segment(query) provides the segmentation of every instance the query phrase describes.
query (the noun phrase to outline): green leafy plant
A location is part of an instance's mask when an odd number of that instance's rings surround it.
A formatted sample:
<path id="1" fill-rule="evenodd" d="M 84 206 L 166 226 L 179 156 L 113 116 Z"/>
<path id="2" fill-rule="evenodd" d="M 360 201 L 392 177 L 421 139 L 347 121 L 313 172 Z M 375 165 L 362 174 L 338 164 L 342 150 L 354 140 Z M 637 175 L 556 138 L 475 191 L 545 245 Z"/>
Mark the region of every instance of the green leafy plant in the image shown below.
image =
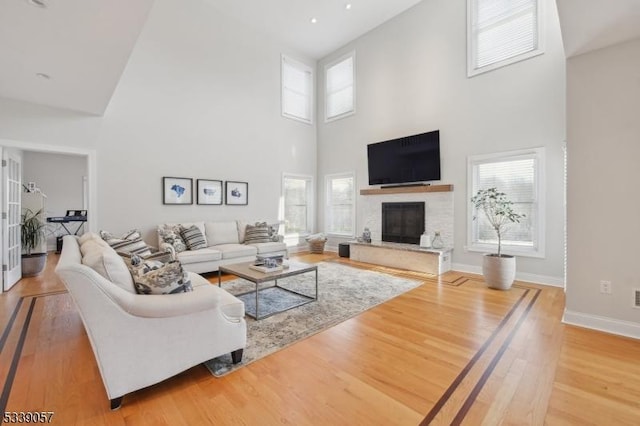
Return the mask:
<path id="1" fill-rule="evenodd" d="M 35 213 L 29 209 L 25 209 L 22 214 L 21 219 L 21 241 L 23 249 L 25 250 L 27 255 L 31 255 L 31 251 L 40 244 L 45 237 L 44 229 L 46 225 L 39 220 L 39 216 L 42 212 L 42 208 Z"/>
<path id="2" fill-rule="evenodd" d="M 508 199 L 506 194 L 498 191 L 495 187 L 485 189 L 481 189 L 471 198 L 471 202 L 475 205 L 476 212 L 483 211 L 490 224 L 497 233 L 498 241 L 498 251 L 497 256 L 501 257 L 501 239 L 505 229 L 510 223 L 519 222 L 526 215 L 517 213 L 513 209 L 513 203 Z M 478 216 L 474 216 L 473 219 L 476 220 Z"/>

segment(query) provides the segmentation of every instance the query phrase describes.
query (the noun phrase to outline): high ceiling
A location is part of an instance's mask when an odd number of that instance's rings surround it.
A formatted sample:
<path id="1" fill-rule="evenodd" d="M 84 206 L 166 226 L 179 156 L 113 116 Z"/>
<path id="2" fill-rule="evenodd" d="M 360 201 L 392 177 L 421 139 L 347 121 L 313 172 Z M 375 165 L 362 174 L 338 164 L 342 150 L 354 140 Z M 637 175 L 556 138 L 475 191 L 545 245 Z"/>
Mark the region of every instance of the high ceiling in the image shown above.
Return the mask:
<path id="1" fill-rule="evenodd" d="M 565 52 L 567 58 L 634 39 L 640 38 L 640 0 L 556 0 L 559 14 Z"/>
<path id="2" fill-rule="evenodd" d="M 104 113 L 153 5 L 154 0 L 1 0 L 0 5 L 0 97 L 100 115 Z M 431 0 L 156 0 L 161 1 L 204 1 L 221 14 L 244 23 L 259 32 L 312 59 L 319 59 L 418 3 Z M 568 57 L 613 44 L 640 37 L 640 0 L 557 0 L 565 48 Z"/>
<path id="3" fill-rule="evenodd" d="M 104 113 L 155 0 L 1 0 L 0 5 L 0 97 L 8 98 L 99 115 Z M 221 13 L 245 23 L 260 32 L 314 59 L 318 59 L 377 26 L 420 1 L 415 0 L 201 0 L 207 2 Z M 309 22 L 313 17 L 317 20 L 316 24 Z"/>
<path id="4" fill-rule="evenodd" d="M 0 5 L 0 97 L 3 97 L 101 115 L 105 110 L 122 73 L 154 0 L 1 0 Z M 43 8 L 36 4 L 43 2 L 49 6 Z"/>

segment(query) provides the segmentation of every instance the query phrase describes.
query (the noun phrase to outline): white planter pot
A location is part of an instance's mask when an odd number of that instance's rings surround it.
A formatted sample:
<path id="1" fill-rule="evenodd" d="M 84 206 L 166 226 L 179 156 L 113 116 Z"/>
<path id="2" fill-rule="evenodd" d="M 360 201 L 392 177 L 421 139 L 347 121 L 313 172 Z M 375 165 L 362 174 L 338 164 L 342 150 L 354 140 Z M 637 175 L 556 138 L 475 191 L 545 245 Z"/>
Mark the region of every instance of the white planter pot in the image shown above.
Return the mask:
<path id="1" fill-rule="evenodd" d="M 488 254 L 483 257 L 483 275 L 487 284 L 491 288 L 503 290 L 509 290 L 511 287 L 515 279 L 516 267 L 516 258 L 513 256 L 504 255 L 500 256 Z"/>
<path id="2" fill-rule="evenodd" d="M 47 257 L 47 253 L 38 253 L 30 255 L 22 254 L 22 277 L 31 277 L 36 276 L 42 272 L 45 266 Z"/>

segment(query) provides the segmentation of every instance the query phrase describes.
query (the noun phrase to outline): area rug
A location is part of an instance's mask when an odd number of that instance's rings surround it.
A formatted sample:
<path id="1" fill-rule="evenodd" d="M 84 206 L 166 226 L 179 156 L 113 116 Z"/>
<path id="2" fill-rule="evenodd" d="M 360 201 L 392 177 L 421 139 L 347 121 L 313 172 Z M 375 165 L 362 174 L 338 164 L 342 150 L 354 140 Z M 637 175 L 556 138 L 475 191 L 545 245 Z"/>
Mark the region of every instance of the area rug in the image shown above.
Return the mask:
<path id="1" fill-rule="evenodd" d="M 249 317 L 245 317 L 247 324 L 247 343 L 241 363 L 233 365 L 229 354 L 208 361 L 204 364 L 214 376 L 219 377 L 290 345 L 297 341 L 317 333 L 414 288 L 420 285 L 421 281 L 395 277 L 390 275 L 358 269 L 334 263 L 320 262 L 318 266 L 318 300 L 304 305 L 257 321 Z M 281 286 L 313 297 L 315 290 L 315 280 L 314 273 L 306 273 L 277 281 Z M 239 279 L 221 283 L 223 288 L 233 294 L 241 294 L 256 288 L 253 283 Z M 273 283 L 265 283 L 260 287 L 273 285 Z"/>
<path id="2" fill-rule="evenodd" d="M 293 309 L 307 303 L 312 303 L 316 293 L 309 295 L 309 296 L 288 291 L 279 286 L 270 286 L 259 291 L 258 305 L 260 318 L 264 318 L 274 314 L 281 313 L 289 309 Z M 256 311 L 256 296 L 254 290 L 237 297 L 245 303 L 245 313 L 254 318 L 257 316 Z"/>

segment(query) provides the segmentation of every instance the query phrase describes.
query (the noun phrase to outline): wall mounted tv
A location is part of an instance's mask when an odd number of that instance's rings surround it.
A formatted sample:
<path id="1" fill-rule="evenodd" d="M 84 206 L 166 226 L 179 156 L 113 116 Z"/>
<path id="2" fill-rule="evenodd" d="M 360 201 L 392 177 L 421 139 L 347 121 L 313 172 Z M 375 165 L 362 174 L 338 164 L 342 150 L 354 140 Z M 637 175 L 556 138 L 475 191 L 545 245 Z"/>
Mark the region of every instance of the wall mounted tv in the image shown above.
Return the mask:
<path id="1" fill-rule="evenodd" d="M 402 184 L 408 184 L 420 182 L 440 180 L 441 176 L 440 165 L 439 130 L 428 132 L 377 143 L 367 145 L 368 161 L 369 185 Z"/>

